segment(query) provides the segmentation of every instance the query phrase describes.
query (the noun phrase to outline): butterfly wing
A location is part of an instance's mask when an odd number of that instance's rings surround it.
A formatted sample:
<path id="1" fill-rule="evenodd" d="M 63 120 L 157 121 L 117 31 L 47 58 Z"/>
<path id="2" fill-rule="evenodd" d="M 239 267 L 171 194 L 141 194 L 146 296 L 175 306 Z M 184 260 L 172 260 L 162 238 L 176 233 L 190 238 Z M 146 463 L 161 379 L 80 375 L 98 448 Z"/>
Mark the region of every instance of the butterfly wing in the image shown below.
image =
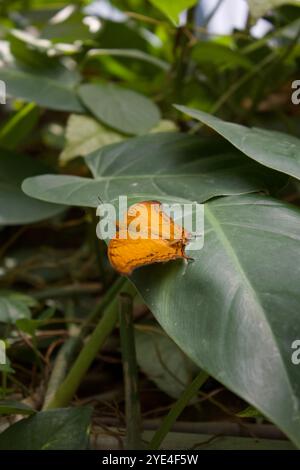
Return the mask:
<path id="1" fill-rule="evenodd" d="M 141 232 L 146 233 L 148 238 L 157 238 L 172 241 L 177 241 L 181 240 L 186 243 L 190 237 L 187 231 L 172 220 L 162 209 L 162 204 L 158 201 L 145 201 L 132 205 L 129 209 L 127 215 L 127 222 L 128 226 L 138 217 L 140 217 L 142 223 Z"/>
<path id="2" fill-rule="evenodd" d="M 128 275 L 135 269 L 142 266 L 160 262 L 164 262 L 180 258 L 186 258 L 184 250 L 184 244 L 180 241 L 170 244 L 168 241 L 159 239 L 154 240 L 152 239 L 123 239 L 115 238 L 110 241 L 108 248 L 108 255 L 111 265 L 120 273 Z"/>
<path id="3" fill-rule="evenodd" d="M 118 271 L 123 274 L 129 274 L 135 269 L 142 266 L 160 262 L 164 262 L 180 258 L 188 258 L 185 254 L 185 246 L 189 238 L 189 234 L 181 227 L 174 222 L 162 209 L 162 204 L 158 201 L 146 201 L 132 205 L 128 210 L 124 222 L 118 222 L 116 235 L 110 242 L 108 248 L 108 255 L 111 265 Z M 135 231 L 131 224 L 136 222 Z M 138 231 L 138 237 L 135 236 Z"/>

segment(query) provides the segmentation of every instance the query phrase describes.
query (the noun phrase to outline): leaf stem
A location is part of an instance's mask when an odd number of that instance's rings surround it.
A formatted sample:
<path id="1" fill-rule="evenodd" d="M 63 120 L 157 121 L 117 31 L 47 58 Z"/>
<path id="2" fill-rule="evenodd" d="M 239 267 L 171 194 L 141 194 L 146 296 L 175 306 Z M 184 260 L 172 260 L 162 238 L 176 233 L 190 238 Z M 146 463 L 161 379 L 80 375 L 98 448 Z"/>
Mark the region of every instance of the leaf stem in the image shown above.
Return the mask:
<path id="1" fill-rule="evenodd" d="M 126 450 L 135 450 L 142 449 L 141 430 L 141 415 L 138 388 L 138 373 L 137 368 L 135 344 L 133 320 L 132 316 L 133 310 L 133 306 L 132 297 L 127 294 L 120 294 L 120 301 L 119 319 L 120 323 L 120 333 L 122 353 L 123 372 L 125 391 L 125 401 L 126 423 L 127 427 L 126 434 Z"/>
<path id="2" fill-rule="evenodd" d="M 173 425 L 184 409 L 188 405 L 190 401 L 198 391 L 200 387 L 204 384 L 208 377 L 208 376 L 204 371 L 200 371 L 200 372 L 193 381 L 186 389 L 175 403 L 167 415 L 164 419 L 161 425 L 154 435 L 149 445 L 149 449 L 152 450 L 159 449 L 165 437 L 171 429 Z"/>
<path id="3" fill-rule="evenodd" d="M 126 278 L 120 278 L 112 287 L 108 292 L 106 297 L 101 304 L 101 311 L 103 307 L 103 314 L 96 327 L 85 345 L 79 354 L 67 376 L 56 392 L 53 398 L 48 404 L 46 409 L 64 407 L 68 406 L 90 366 L 97 354 L 99 350 L 116 325 L 118 314 L 118 294 L 120 291 L 134 295 L 135 289 L 131 283 L 127 282 Z M 87 328 L 99 313 L 99 307 L 96 307 L 91 313 L 86 323 L 83 327 L 80 336 L 81 337 L 86 333 Z"/>

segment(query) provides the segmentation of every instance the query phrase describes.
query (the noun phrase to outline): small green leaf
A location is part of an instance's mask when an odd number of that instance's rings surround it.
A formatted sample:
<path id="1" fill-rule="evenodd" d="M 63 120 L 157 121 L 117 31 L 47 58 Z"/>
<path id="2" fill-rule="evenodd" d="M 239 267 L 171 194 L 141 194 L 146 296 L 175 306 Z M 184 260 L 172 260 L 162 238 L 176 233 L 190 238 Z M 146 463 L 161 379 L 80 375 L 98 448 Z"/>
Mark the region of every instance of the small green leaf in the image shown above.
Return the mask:
<path id="1" fill-rule="evenodd" d="M 11 400 L 7 400 L 5 401 L 1 401 L 0 404 L 0 415 L 9 415 L 14 414 L 31 415 L 37 412 L 26 404 Z"/>
<path id="2" fill-rule="evenodd" d="M 17 320 L 26 318 L 28 319 L 32 316 L 29 308 L 27 304 L 18 297 L 18 293 L 4 291 L 0 291 L 0 322 L 8 324 L 15 324 Z"/>
<path id="3" fill-rule="evenodd" d="M 117 130 L 126 134 L 141 134 L 146 133 L 156 125 L 157 125 L 160 119 L 160 113 L 158 108 L 151 100 L 140 94 L 130 90 L 125 89 L 113 84 L 86 84 L 79 87 L 79 96 L 86 107 L 103 123 Z"/>
<path id="4" fill-rule="evenodd" d="M 4 373 L 5 374 L 15 374 L 15 370 L 11 367 L 11 362 L 7 355 L 6 354 L 5 360 L 5 364 L 1 364 L 0 362 L 0 372 Z M 0 394 L 4 392 L 4 394 L 8 393 L 7 388 L 5 387 L 1 387 L 0 390 Z"/>
<path id="5" fill-rule="evenodd" d="M 47 307 L 39 316 L 38 321 L 42 322 L 43 323 L 47 320 L 48 320 L 53 317 L 56 311 L 56 308 L 54 307 Z"/>
<path id="6" fill-rule="evenodd" d="M 177 26 L 179 22 L 179 16 L 181 12 L 196 5 L 198 0 L 150 0 L 151 3 L 163 13 Z"/>
<path id="7" fill-rule="evenodd" d="M 35 307 L 36 307 L 38 303 L 36 299 L 26 294 L 20 292 L 5 290 L 1 290 L 0 293 L 0 295 L 14 298 L 14 299 L 19 301 L 21 302 L 30 308 Z"/>
<path id="8" fill-rule="evenodd" d="M 0 435 L 0 450 L 85 450 L 88 445 L 88 432 L 91 416 L 91 408 L 86 407 L 82 408 L 67 408 L 50 410 L 37 413 L 12 425 Z"/>
<path id="9" fill-rule="evenodd" d="M 251 406 L 248 406 L 247 408 L 237 414 L 236 416 L 243 418 L 262 418 L 263 416 L 258 410 Z"/>
<path id="10" fill-rule="evenodd" d="M 21 318 L 17 320 L 16 321 L 16 325 L 18 329 L 25 333 L 29 334 L 30 336 L 34 336 L 36 331 L 43 323 L 44 322 L 34 319 L 25 318 Z"/>

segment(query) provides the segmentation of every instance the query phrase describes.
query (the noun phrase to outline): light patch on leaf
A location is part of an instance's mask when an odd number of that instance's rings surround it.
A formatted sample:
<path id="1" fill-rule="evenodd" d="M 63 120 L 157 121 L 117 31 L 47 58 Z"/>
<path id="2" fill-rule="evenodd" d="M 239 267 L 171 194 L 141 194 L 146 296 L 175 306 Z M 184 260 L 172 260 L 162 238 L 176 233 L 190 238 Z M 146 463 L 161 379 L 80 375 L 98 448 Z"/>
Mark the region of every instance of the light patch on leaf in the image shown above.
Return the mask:
<path id="1" fill-rule="evenodd" d="M 293 4 L 299 6 L 300 6 L 300 0 L 293 0 L 295 1 L 289 0 L 248 0 L 248 2 L 251 14 L 254 18 L 259 18 L 261 17 L 270 10 L 276 8 L 285 4 Z"/>
<path id="2" fill-rule="evenodd" d="M 150 132 L 150 133 L 167 132 L 175 132 L 179 130 L 175 123 L 173 121 L 169 120 L 164 120 L 164 119 L 160 121 L 158 125 L 153 128 Z"/>
<path id="3" fill-rule="evenodd" d="M 62 165 L 64 165 L 71 160 L 79 156 L 84 156 L 106 145 L 120 141 L 124 138 L 121 134 L 107 128 L 91 117 L 72 114 L 69 118 L 66 130 L 66 145 L 59 158 Z"/>

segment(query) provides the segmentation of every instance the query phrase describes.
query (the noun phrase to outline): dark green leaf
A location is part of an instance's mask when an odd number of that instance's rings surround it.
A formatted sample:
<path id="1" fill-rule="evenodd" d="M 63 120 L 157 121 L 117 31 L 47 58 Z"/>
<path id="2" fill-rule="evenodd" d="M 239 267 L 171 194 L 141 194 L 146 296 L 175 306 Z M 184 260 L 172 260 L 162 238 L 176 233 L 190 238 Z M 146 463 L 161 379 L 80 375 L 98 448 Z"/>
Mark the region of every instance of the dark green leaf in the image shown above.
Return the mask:
<path id="1" fill-rule="evenodd" d="M 60 111 L 68 111 L 78 113 L 82 112 L 83 108 L 77 96 L 73 84 L 67 83 L 67 72 L 56 79 L 47 73 L 39 73 L 35 70 L 10 67 L 2 67 L 0 70 L 0 79 L 4 81 L 7 85 L 7 94 L 13 97 L 22 99 L 25 101 L 34 102 L 43 107 Z"/>
<path id="2" fill-rule="evenodd" d="M 192 56 L 197 63 L 201 65 L 208 65 L 212 67 L 215 67 L 224 69 L 228 68 L 229 69 L 240 67 L 247 69 L 251 69 L 253 65 L 251 61 L 246 57 L 241 54 L 238 50 L 234 50 L 222 44 L 216 43 L 209 41 L 201 41 L 194 47 L 192 52 Z"/>
<path id="3" fill-rule="evenodd" d="M 300 304 L 299 277 L 300 255 L 300 214 L 299 210 L 260 194 L 237 197 L 219 198 L 205 204 L 205 241 L 203 250 L 189 253 L 196 261 L 187 265 L 181 261 L 139 269 L 132 278 L 147 303 L 167 333 L 196 364 L 258 409 L 265 416 L 276 423 L 300 447 L 300 404 L 299 369 L 291 363 L 292 342 L 300 336 L 299 323 L 297 317 Z M 45 200 L 66 202 L 96 206 L 99 193 L 105 200 L 111 200 L 121 194 L 130 196 L 129 203 L 152 198 L 169 202 L 177 199 L 204 201 L 213 195 L 250 190 L 248 179 L 252 170 L 256 176 L 260 166 L 216 139 L 208 140 L 173 133 L 133 139 L 106 147 L 86 159 L 96 180 L 61 177 L 60 182 L 56 177 L 46 176 L 27 180 L 23 186 L 27 193 Z"/>
<path id="4" fill-rule="evenodd" d="M 147 267 L 136 271 L 132 278 L 138 289 L 164 329 L 198 366 L 239 395 L 282 429 L 294 443 L 300 446 L 300 369 L 292 363 L 292 342 L 300 337 L 299 318 L 300 298 L 299 283 L 300 249 L 300 210 L 284 203 L 257 195 L 220 198 L 205 204 L 205 241 L 203 250 L 188 253 L 194 258 L 194 262 L 188 265 L 181 261 L 158 266 Z"/>
<path id="5" fill-rule="evenodd" d="M 79 87 L 79 95 L 86 107 L 101 121 L 111 127 L 127 134 L 141 134 L 145 133 L 158 124 L 160 117 L 160 112 L 156 105 L 150 100 L 144 96 L 133 91 L 122 88 L 112 84 L 87 84 Z"/>
<path id="6" fill-rule="evenodd" d="M 23 403 L 15 401 L 9 400 L 5 400 L 7 401 L 1 401 L 0 404 L 0 415 L 20 414 L 25 415 L 31 415 L 35 413 L 36 411 L 27 405 Z"/>
<path id="7" fill-rule="evenodd" d="M 300 139 L 281 132 L 267 130 L 256 128 L 250 128 L 237 124 L 223 121 L 216 117 L 201 111 L 177 105 L 175 107 L 179 110 L 200 121 L 213 129 L 230 142 L 249 157 L 270 168 L 280 171 L 296 178 L 300 179 Z"/>
<path id="8" fill-rule="evenodd" d="M 130 196 L 134 195 L 150 199 L 155 198 L 161 200 L 178 198 L 201 202 L 216 196 L 248 193 L 268 187 L 269 171 L 262 170 L 261 166 L 244 157 L 229 145 L 217 139 L 204 139 L 175 133 L 161 133 L 133 139 L 120 143 L 108 146 L 86 157 L 86 161 L 92 172 L 94 179 L 70 176 L 57 176 L 51 175 L 28 179 L 23 184 L 24 193 L 42 200 L 73 205 L 96 207 L 99 203 L 98 196 L 109 201 L 122 194 Z M 276 174 L 270 177 L 276 179 Z"/>
<path id="9" fill-rule="evenodd" d="M 62 208 L 48 203 L 42 203 L 27 196 L 21 191 L 21 183 L 24 178 L 43 173 L 47 167 L 39 163 L 24 156 L 11 153 L 7 150 L 2 150 L 0 153 L 0 199 L 1 203 L 0 210 L 0 225 L 10 225 L 36 222 L 56 215 L 62 211 Z"/>
<path id="10" fill-rule="evenodd" d="M 28 418 L 22 420 L 11 426 L 0 435 L 0 450 L 83 450 L 87 448 L 91 412 L 90 408 L 68 408 L 64 409 L 57 409 L 40 412 Z"/>
<path id="11" fill-rule="evenodd" d="M 43 323 L 44 322 L 39 320 L 33 319 L 25 318 L 21 318 L 17 320 L 16 321 L 16 325 L 18 329 L 25 333 L 29 334 L 30 336 L 34 336 L 36 331 Z"/>

